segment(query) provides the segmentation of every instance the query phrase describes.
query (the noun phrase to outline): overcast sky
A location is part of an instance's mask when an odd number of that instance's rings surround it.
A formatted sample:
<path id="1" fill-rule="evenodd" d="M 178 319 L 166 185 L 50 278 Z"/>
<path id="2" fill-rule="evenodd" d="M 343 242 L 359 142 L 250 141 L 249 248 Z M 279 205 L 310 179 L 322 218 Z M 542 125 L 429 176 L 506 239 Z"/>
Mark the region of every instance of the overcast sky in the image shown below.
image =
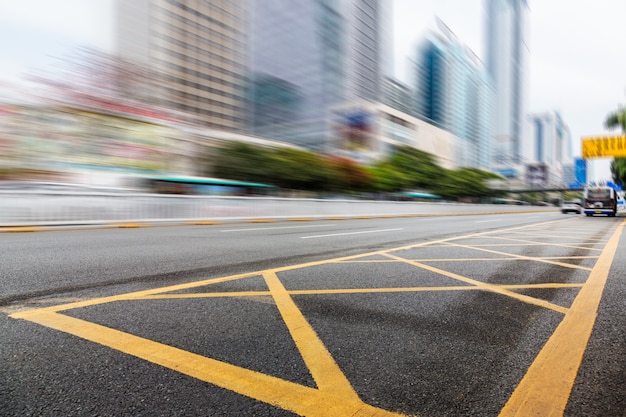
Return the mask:
<path id="1" fill-rule="evenodd" d="M 575 155 L 580 154 L 580 137 L 605 133 L 603 122 L 607 114 L 626 102 L 626 0 L 530 0 L 528 112 L 534 113 L 552 110 L 559 111 L 571 130 Z M 22 74 L 37 72 L 50 65 L 58 65 L 58 59 L 66 55 L 73 45 L 90 45 L 105 50 L 112 50 L 113 0 L 0 0 L 0 81 L 13 82 Z M 402 81 L 409 82 L 408 63 L 417 42 L 429 28 L 434 28 L 436 15 L 480 58 L 484 59 L 484 0 L 393 0 L 393 15 L 394 75 Z M 595 179 L 608 179 L 607 161 L 598 161 L 591 172 Z"/>

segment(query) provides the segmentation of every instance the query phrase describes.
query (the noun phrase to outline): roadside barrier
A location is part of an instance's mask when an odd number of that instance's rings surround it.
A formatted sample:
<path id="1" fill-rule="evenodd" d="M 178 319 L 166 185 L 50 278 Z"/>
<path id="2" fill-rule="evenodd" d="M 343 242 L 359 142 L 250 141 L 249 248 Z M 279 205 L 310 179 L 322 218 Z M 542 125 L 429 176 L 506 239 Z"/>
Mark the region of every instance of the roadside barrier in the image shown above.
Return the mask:
<path id="1" fill-rule="evenodd" d="M 257 219 L 261 221 L 327 218 L 345 218 L 432 215 L 452 215 L 486 213 L 508 213 L 528 211 L 555 211 L 559 208 L 507 205 L 496 205 L 399 201 L 355 200 L 261 197 L 241 197 L 115 193 L 40 192 L 13 190 L 0 192 L 0 227 L 22 226 L 107 224 L 114 223 L 205 222 L 209 224 L 213 222 Z"/>

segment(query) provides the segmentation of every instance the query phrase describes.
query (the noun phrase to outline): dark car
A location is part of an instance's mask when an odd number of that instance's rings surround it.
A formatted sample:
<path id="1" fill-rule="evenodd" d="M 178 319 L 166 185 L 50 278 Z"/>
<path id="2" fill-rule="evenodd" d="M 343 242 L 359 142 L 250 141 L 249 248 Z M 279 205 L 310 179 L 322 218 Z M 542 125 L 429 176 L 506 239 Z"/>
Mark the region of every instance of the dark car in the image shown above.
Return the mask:
<path id="1" fill-rule="evenodd" d="M 573 212 L 577 214 L 581 214 L 582 212 L 582 207 L 579 203 L 570 201 L 568 202 L 564 202 L 562 206 L 561 211 L 564 215 L 568 213 Z"/>

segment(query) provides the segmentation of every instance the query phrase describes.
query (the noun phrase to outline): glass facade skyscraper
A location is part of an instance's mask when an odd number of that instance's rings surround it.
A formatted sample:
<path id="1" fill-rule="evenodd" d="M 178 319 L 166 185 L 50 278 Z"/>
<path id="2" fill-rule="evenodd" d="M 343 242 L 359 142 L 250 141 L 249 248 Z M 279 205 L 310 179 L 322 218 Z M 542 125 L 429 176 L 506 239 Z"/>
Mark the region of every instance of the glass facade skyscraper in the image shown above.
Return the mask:
<path id="1" fill-rule="evenodd" d="M 385 15 L 387 2 L 380 0 L 251 0 L 250 63 L 250 104 L 253 134 L 289 142 L 315 150 L 324 150 L 332 136 L 329 125 L 330 109 L 340 103 L 353 99 L 380 100 L 382 90 L 385 43 L 382 20 Z"/>
<path id="2" fill-rule="evenodd" d="M 496 94 L 495 108 L 494 155 L 494 165 L 504 168 L 509 168 L 523 163 L 522 142 L 524 135 L 524 123 L 526 112 L 526 86 L 528 47 L 527 42 L 528 36 L 527 32 L 529 11 L 527 0 L 486 0 L 486 60 L 487 70 L 492 80 Z"/>
<path id="3" fill-rule="evenodd" d="M 529 128 L 531 140 L 524 144 L 524 157 L 527 162 L 532 163 L 541 163 L 546 165 L 552 171 L 560 175 L 563 166 L 573 164 L 573 158 L 571 134 L 569 129 L 558 112 L 545 112 L 547 113 L 534 114 L 529 116 L 530 124 Z"/>
<path id="4" fill-rule="evenodd" d="M 494 94 L 487 75 L 479 59 L 458 40 L 441 22 L 442 31 L 430 33 L 417 48 L 417 56 L 415 102 L 416 115 L 420 118 L 455 135 L 461 140 L 457 160 L 461 166 L 490 169 L 490 161 Z"/>

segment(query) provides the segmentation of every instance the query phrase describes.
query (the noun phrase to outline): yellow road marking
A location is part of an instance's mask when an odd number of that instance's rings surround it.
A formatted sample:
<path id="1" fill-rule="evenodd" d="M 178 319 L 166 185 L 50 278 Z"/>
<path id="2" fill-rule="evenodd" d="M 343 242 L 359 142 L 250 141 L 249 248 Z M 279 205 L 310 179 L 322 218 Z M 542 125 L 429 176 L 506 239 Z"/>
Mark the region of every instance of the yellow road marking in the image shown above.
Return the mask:
<path id="1" fill-rule="evenodd" d="M 457 262 L 480 261 L 519 261 L 524 259 L 513 258 L 509 257 L 499 257 L 477 258 L 430 258 L 412 259 L 417 262 Z M 599 257 L 597 256 L 552 256 L 536 257 L 536 259 L 545 259 L 549 260 L 556 259 L 596 259 Z M 402 262 L 397 260 L 390 259 L 386 260 L 357 260 L 337 262 L 346 264 L 351 263 L 397 263 Z"/>
<path id="2" fill-rule="evenodd" d="M 517 242 L 523 242 L 527 243 L 531 245 L 550 246 L 562 247 L 576 249 L 581 249 L 585 250 L 590 249 L 594 249 L 586 246 L 577 246 L 573 243 L 566 244 L 550 242 L 539 242 L 522 239 L 516 239 L 496 236 L 492 236 L 493 239 L 505 240 Z M 593 243 L 580 243 L 577 245 L 596 245 L 597 242 Z"/>
<path id="3" fill-rule="evenodd" d="M 463 286 L 411 287 L 353 288 L 325 289 L 293 290 L 285 290 L 288 295 L 317 295 L 340 294 L 390 293 L 425 292 L 460 291 L 470 291 L 483 290 L 483 288 L 472 285 L 467 285 Z M 244 297 L 248 298 L 259 297 L 269 297 L 273 294 L 269 291 L 250 291 L 248 292 L 211 292 L 176 294 L 161 294 L 147 295 L 139 297 L 133 297 L 132 300 L 188 299 L 205 298 L 233 298 Z M 548 289 L 571 288 L 580 288 L 585 284 L 579 283 L 539 283 L 537 284 L 515 284 L 493 285 L 505 289 Z"/>
<path id="4" fill-rule="evenodd" d="M 45 230 L 46 230 L 46 228 L 38 226 L 9 226 L 5 227 L 0 227 L 0 232 L 18 233 L 27 232 L 39 232 Z"/>
<path id="5" fill-rule="evenodd" d="M 111 227 L 118 228 L 138 228 L 147 226 L 146 224 L 132 223 L 121 223 L 117 224 L 112 224 Z"/>
<path id="6" fill-rule="evenodd" d="M 30 311 L 36 311 L 59 312 L 67 310 L 80 308 L 113 302 L 135 300 L 151 295 L 187 289 L 218 283 L 258 276 L 259 272 L 253 272 L 230 276 L 204 280 L 153 289 L 134 292 L 118 295 L 80 301 L 37 309 L 38 310 L 29 310 L 12 314 L 11 317 L 16 318 L 21 318 Z"/>
<path id="7" fill-rule="evenodd" d="M 225 388 L 301 415 L 319 417 L 331 415 L 340 417 L 373 416 L 401 416 L 363 403 L 291 298 L 295 294 L 338 294 L 342 293 L 486 290 L 566 314 L 568 309 L 511 291 L 522 288 L 578 288 L 583 284 L 563 284 L 553 283 L 522 285 L 494 285 L 484 283 L 394 255 L 394 252 L 436 245 L 453 245 L 452 241 L 492 235 L 494 231 L 489 231 L 367 253 L 294 265 L 218 278 L 204 280 L 119 295 L 14 313 L 10 317 L 24 319 L 81 337 Z M 191 353 L 96 324 L 69 317 L 58 313 L 66 310 L 125 300 L 135 301 L 162 298 L 237 297 L 257 297 L 270 299 L 271 295 L 288 329 L 316 383 L 318 388 L 308 387 Z M 326 264 L 354 261 L 376 255 L 384 256 L 470 284 L 466 286 L 394 288 L 368 288 L 288 291 L 279 280 L 277 273 Z M 269 291 L 197 293 L 171 293 L 177 291 L 211 285 L 216 283 L 261 276 L 265 278 Z M 543 259 L 500 253 L 508 257 L 537 261 Z M 496 232 L 521 230 L 529 226 L 518 226 Z M 548 221 L 540 224 L 550 224 L 556 221 Z"/>
<path id="8" fill-rule="evenodd" d="M 502 255 L 506 255 L 511 257 L 520 259 L 525 260 L 530 260 L 564 267 L 569 268 L 591 271 L 593 269 L 588 267 L 584 267 L 579 265 L 557 262 L 537 257 L 528 256 L 509 253 L 491 250 L 469 245 L 464 245 L 448 242 L 447 245 L 458 247 L 463 247 L 468 249 L 472 249 L 480 251 Z"/>
<path id="9" fill-rule="evenodd" d="M 298 348 L 318 387 L 322 391 L 333 392 L 349 401 L 358 401 L 358 396 L 327 350 L 294 302 L 275 273 L 266 271 L 263 275 L 282 317 L 290 332 Z"/>
<path id="10" fill-rule="evenodd" d="M 454 279 L 474 285 L 482 289 L 503 295 L 528 303 L 556 311 L 565 314 L 568 309 L 549 302 L 544 300 L 539 299 L 521 294 L 516 293 L 500 286 L 486 283 L 437 268 L 421 263 L 406 259 L 404 259 L 404 262 Z M 390 254 L 385 255 L 401 261 L 403 258 Z"/>
<path id="11" fill-rule="evenodd" d="M 345 398 L 345 390 L 334 391 L 330 386 L 323 390 L 312 388 L 206 357 L 103 326 L 49 311 L 32 310 L 22 316 L 32 322 L 77 336 L 176 371 L 195 378 L 301 415 L 315 417 L 340 416 L 385 417 L 399 417 L 403 415 L 376 408 L 362 402 L 354 395 Z"/>
<path id="12" fill-rule="evenodd" d="M 621 223 L 610 239 L 584 285 L 562 321 L 540 352 L 500 413 L 500 417 L 520 416 L 563 416 L 583 356 L 597 316 L 598 308 L 624 225 L 626 221 Z"/>

